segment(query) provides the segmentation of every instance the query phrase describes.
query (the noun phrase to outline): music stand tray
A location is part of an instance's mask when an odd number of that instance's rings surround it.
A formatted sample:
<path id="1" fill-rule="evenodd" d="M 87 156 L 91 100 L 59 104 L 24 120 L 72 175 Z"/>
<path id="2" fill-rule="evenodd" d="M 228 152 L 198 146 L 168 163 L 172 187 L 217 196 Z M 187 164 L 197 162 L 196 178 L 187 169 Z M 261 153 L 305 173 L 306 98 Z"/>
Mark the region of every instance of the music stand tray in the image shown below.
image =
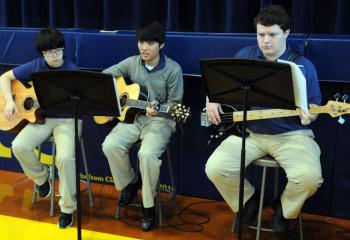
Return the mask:
<path id="1" fill-rule="evenodd" d="M 229 104 L 237 104 L 243 106 L 242 139 L 241 159 L 240 172 L 239 203 L 238 235 L 238 239 L 241 239 L 242 235 L 243 199 L 243 186 L 245 175 L 245 157 L 246 121 L 247 111 L 249 106 L 254 106 L 274 108 L 295 109 L 295 102 L 291 69 L 289 64 L 260 60 L 247 59 L 221 58 L 217 59 L 206 59 L 200 60 L 200 64 L 202 76 L 205 81 L 206 88 L 208 97 L 210 102 L 224 103 Z"/>
<path id="2" fill-rule="evenodd" d="M 275 108 L 295 109 L 293 85 L 291 69 L 288 64 L 260 60 L 244 59 L 235 59 L 223 58 L 221 59 L 204 59 L 200 61 L 202 76 L 206 84 L 206 88 L 209 99 L 213 102 L 225 103 L 229 104 L 236 103 L 243 103 L 243 87 L 249 87 L 249 93 L 254 95 L 248 98 L 247 106 L 255 106 Z"/>
<path id="3" fill-rule="evenodd" d="M 33 73 L 31 77 L 33 81 L 35 92 L 41 109 L 47 114 L 63 115 L 65 116 L 70 115 L 74 117 L 75 127 L 75 142 L 76 184 L 77 206 L 77 234 L 78 240 L 81 240 L 81 214 L 80 191 L 80 177 L 79 173 L 80 167 L 79 161 L 78 136 L 78 116 L 85 115 L 91 116 L 95 115 L 120 116 L 120 105 L 118 97 L 118 90 L 115 82 L 111 75 L 96 72 L 84 71 L 53 70 Z"/>

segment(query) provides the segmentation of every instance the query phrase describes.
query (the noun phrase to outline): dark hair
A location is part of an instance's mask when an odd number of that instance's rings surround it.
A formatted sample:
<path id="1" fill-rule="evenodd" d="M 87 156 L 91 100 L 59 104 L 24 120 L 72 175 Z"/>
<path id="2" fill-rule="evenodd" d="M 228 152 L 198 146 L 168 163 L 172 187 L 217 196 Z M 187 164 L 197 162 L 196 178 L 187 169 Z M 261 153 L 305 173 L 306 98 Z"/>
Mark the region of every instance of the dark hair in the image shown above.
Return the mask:
<path id="1" fill-rule="evenodd" d="M 275 5 L 271 4 L 261 10 L 254 20 L 255 27 L 259 24 L 263 25 L 268 27 L 276 24 L 284 31 L 290 29 L 290 19 L 285 9 L 278 5 Z"/>
<path id="2" fill-rule="evenodd" d="M 149 22 L 144 24 L 143 24 L 139 27 L 138 27 L 136 32 L 137 40 L 140 41 L 154 41 L 159 43 L 160 44 L 164 43 L 165 41 L 165 29 L 163 25 L 157 22 Z"/>
<path id="3" fill-rule="evenodd" d="M 65 42 L 64 38 L 62 34 L 59 30 L 52 28 L 45 28 L 40 31 L 37 35 L 35 41 L 35 45 L 37 50 L 41 55 L 43 51 L 45 51 L 58 48 L 64 48 L 65 46 Z"/>

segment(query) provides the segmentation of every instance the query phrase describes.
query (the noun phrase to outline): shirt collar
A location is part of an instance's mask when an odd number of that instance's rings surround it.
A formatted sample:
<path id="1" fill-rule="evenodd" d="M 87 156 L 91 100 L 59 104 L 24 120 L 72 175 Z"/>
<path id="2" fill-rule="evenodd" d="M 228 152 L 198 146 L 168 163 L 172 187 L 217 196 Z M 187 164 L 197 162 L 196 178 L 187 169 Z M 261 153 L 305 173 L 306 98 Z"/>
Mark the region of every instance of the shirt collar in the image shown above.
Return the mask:
<path id="1" fill-rule="evenodd" d="M 291 48 L 288 42 L 286 42 L 286 49 L 284 53 L 279 57 L 277 58 L 280 59 L 285 59 L 288 55 L 291 50 Z M 260 59 L 266 59 L 264 55 L 263 54 L 263 53 L 259 47 L 258 45 L 258 50 L 257 57 Z"/>
<path id="2" fill-rule="evenodd" d="M 155 72 L 164 68 L 165 66 L 165 55 L 161 53 L 160 54 L 160 59 L 158 65 L 153 68 L 152 70 L 148 70 L 145 65 L 145 63 L 141 58 L 141 63 L 142 65 L 149 73 L 154 72 Z"/>

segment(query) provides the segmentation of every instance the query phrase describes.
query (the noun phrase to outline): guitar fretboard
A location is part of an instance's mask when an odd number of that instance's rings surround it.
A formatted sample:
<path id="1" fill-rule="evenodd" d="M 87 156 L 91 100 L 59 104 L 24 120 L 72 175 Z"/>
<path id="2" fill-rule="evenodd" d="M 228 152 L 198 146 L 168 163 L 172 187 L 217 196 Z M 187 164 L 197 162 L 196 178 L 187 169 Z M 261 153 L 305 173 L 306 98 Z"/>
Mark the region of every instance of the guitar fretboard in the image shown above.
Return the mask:
<path id="1" fill-rule="evenodd" d="M 146 109 L 148 107 L 152 107 L 152 104 L 150 102 L 139 100 L 127 99 L 126 101 L 126 105 L 130 107 L 141 109 Z M 163 113 L 168 113 L 170 109 L 170 106 L 162 105 L 160 105 L 158 110 L 156 111 Z"/>
<path id="2" fill-rule="evenodd" d="M 300 110 L 292 110 L 276 109 L 272 109 L 270 110 L 252 110 L 247 112 L 247 120 L 257 120 L 264 119 L 277 118 L 284 117 L 295 116 L 299 115 Z M 243 121 L 243 113 L 244 112 L 241 111 L 237 112 L 233 112 L 233 120 L 234 122 L 238 122 Z"/>
<path id="3" fill-rule="evenodd" d="M 267 110 L 252 110 L 247 112 L 247 120 L 254 120 L 267 119 L 285 117 L 297 116 L 299 115 L 301 110 L 299 109 L 294 110 L 276 109 L 269 109 Z M 342 106 L 342 103 L 337 103 L 336 101 L 336 104 L 329 102 L 329 104 L 322 106 L 313 106 L 309 109 L 309 113 L 313 114 L 328 113 L 333 116 L 336 116 L 344 114 L 349 112 L 349 107 L 346 107 Z M 243 121 L 243 113 L 244 112 L 241 111 L 237 112 L 233 112 L 233 120 L 234 122 L 238 122 Z"/>

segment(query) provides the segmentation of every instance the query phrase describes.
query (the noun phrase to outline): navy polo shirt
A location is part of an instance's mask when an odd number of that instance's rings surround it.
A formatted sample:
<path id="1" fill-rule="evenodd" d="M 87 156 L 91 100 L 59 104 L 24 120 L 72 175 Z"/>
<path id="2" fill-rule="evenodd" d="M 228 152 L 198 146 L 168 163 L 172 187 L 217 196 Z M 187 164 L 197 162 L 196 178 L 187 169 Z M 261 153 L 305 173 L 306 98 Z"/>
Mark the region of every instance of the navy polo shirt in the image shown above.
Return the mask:
<path id="1" fill-rule="evenodd" d="M 248 121 L 247 127 L 255 133 L 262 134 L 279 134 L 295 130 L 305 129 L 309 128 L 301 124 L 300 117 L 298 116 L 296 117 L 289 117 L 272 119 L 268 119 L 252 121 Z M 314 66 L 306 57 L 300 56 L 296 63 L 300 68 L 306 79 L 307 97 L 309 103 L 320 105 L 321 103 L 321 94 L 319 86 L 317 74 L 316 70 Z M 254 46 L 249 46 L 242 49 L 235 55 L 235 58 L 255 59 L 262 60 L 266 60 L 262 52 L 257 45 Z M 288 43 L 286 50 L 278 59 L 286 60 L 292 50 Z M 261 107 L 251 107 L 251 110 L 266 109 Z"/>

